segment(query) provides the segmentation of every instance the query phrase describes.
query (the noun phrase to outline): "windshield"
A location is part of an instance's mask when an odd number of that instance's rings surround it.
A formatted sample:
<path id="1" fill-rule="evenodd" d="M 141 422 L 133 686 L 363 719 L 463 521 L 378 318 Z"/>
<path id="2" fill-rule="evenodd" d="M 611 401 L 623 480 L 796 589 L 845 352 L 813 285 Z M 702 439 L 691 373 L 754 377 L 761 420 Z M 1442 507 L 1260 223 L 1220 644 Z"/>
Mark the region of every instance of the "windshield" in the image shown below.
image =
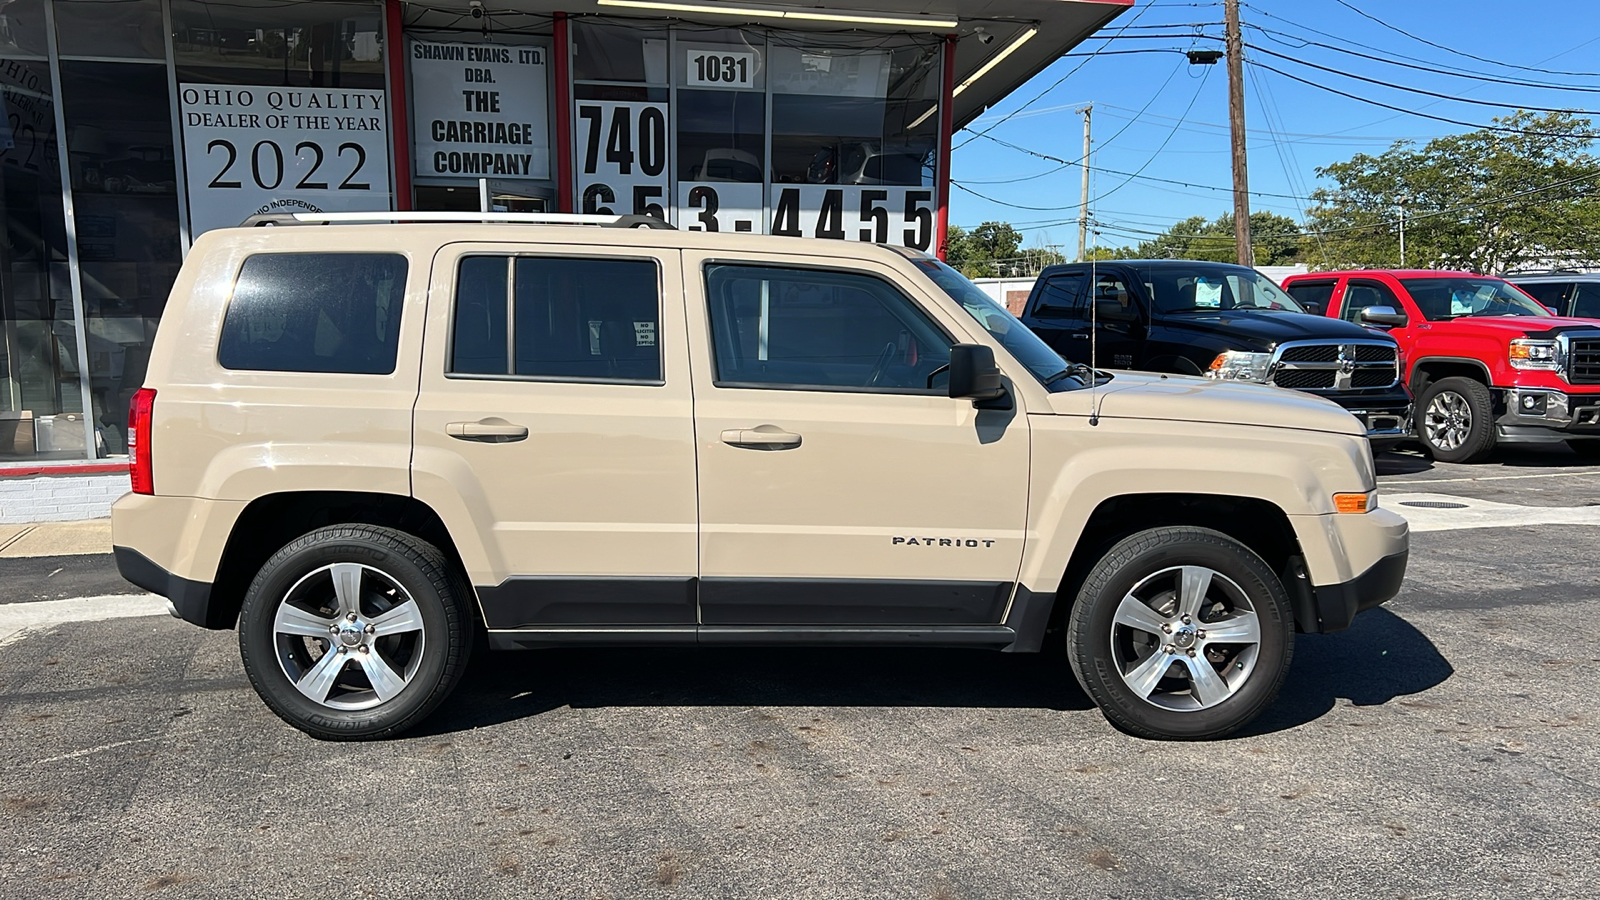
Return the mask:
<path id="1" fill-rule="evenodd" d="M 1224 264 L 1190 263 L 1138 266 L 1148 294 L 1159 313 L 1213 312 L 1235 310 L 1306 312 L 1304 308 L 1268 278 L 1255 270 L 1244 267 Z"/>
<path id="2" fill-rule="evenodd" d="M 914 263 L 1007 350 L 1044 384 L 1051 385 L 1062 380 L 1069 370 L 1063 359 L 1002 306 L 954 269 L 937 260 L 923 259 Z"/>
<path id="3" fill-rule="evenodd" d="M 1460 317 L 1485 316 L 1513 316 L 1548 317 L 1552 315 L 1549 310 L 1508 282 L 1494 277 L 1447 277 L 1405 278 L 1401 282 L 1425 318 L 1430 321 L 1446 321 Z"/>

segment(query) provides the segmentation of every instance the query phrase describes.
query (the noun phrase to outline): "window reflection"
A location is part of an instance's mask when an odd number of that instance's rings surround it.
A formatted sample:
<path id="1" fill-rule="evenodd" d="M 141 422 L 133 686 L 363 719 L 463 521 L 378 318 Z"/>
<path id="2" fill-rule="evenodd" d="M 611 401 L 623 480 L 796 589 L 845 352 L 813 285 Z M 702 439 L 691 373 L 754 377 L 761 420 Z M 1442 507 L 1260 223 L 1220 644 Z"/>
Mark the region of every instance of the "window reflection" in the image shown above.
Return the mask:
<path id="1" fill-rule="evenodd" d="M 84 458 L 86 446 L 61 189 L 55 121 L 55 99 L 48 67 L 43 61 L 0 60 L 0 91 L 8 133 L 0 143 L 0 213 L 4 218 L 4 241 L 0 243 L 0 460 Z"/>
<path id="2" fill-rule="evenodd" d="M 105 454 L 124 454 L 128 398 L 142 385 L 152 338 L 181 261 L 174 155 L 165 68 L 136 63 L 65 61 L 60 64 L 85 315 L 92 418 Z"/>

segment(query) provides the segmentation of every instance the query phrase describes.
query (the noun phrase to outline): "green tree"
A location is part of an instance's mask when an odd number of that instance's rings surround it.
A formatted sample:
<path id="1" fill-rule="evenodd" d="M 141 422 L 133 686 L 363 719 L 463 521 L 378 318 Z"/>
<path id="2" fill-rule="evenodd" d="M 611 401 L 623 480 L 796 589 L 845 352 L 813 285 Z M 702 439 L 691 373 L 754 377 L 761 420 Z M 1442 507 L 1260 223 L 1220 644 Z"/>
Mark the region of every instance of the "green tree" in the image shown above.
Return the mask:
<path id="1" fill-rule="evenodd" d="M 1413 267 L 1458 268 L 1494 273 L 1532 266 L 1593 265 L 1600 261 L 1600 161 L 1588 152 L 1599 133 L 1589 118 L 1565 113 L 1536 114 L 1521 111 L 1494 121 L 1516 132 L 1482 130 L 1434 139 L 1417 149 L 1413 142 L 1398 142 L 1379 156 L 1364 154 L 1317 170 L 1335 183 L 1314 193 L 1317 203 L 1308 216 L 1313 246 L 1307 260 L 1324 267 L 1398 267 L 1401 203 L 1405 205 L 1406 264 Z"/>
<path id="2" fill-rule="evenodd" d="M 1178 222 L 1156 238 L 1141 243 L 1131 250 L 1129 258 L 1173 258 L 1231 262 L 1237 261 L 1232 213 L 1225 213 L 1213 221 L 1201 216 L 1193 216 Z M 1254 262 L 1258 265 L 1282 265 L 1294 263 L 1299 259 L 1301 236 L 1300 227 L 1289 218 L 1261 210 L 1250 215 L 1250 227 Z"/>
<path id="3" fill-rule="evenodd" d="M 947 231 L 947 263 L 970 278 L 989 277 L 1005 277 L 1034 274 L 1045 265 L 1066 261 L 1062 254 L 1050 248 L 1022 248 L 1023 234 L 1008 223 L 1000 222 L 986 222 L 969 231 L 953 225 Z"/>

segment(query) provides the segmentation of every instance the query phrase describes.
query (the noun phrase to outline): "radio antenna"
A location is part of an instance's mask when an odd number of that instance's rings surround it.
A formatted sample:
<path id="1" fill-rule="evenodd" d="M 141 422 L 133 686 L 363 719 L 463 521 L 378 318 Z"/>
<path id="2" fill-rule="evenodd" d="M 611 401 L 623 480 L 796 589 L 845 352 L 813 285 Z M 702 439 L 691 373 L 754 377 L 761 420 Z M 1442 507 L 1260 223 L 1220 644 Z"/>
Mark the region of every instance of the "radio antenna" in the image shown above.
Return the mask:
<path id="1" fill-rule="evenodd" d="M 1097 267 L 1097 249 L 1099 230 L 1097 226 L 1092 226 L 1089 256 L 1091 266 L 1089 287 L 1090 313 L 1090 361 L 1089 368 L 1091 409 L 1088 422 L 1090 426 L 1099 426 L 1099 407 L 1097 395 L 1098 381 L 1097 356 L 1097 334 L 1098 330 L 1097 315 L 1098 298 Z"/>

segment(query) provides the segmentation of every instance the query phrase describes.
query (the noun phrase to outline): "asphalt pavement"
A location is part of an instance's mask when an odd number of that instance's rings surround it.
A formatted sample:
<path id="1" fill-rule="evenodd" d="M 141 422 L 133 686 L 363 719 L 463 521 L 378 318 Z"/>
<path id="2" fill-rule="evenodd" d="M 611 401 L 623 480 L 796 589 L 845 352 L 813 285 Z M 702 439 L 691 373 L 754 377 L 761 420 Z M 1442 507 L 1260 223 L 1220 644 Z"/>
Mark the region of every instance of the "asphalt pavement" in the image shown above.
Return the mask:
<path id="1" fill-rule="evenodd" d="M 1278 703 L 1243 736 L 1202 745 L 1141 741 L 1113 730 L 1078 690 L 1061 652 L 1030 656 L 942 650 L 557 650 L 481 657 L 447 708 L 405 738 L 376 744 L 319 743 L 280 723 L 255 697 L 241 671 L 234 634 L 204 632 L 164 616 L 50 623 L 0 638 L 0 897 L 37 897 L 910 897 L 1582 897 L 1600 880 L 1600 644 L 1594 632 L 1599 524 L 1600 469 L 1559 451 L 1520 451 L 1483 466 L 1441 466 L 1409 453 L 1380 457 L 1384 503 L 1418 518 L 1410 569 L 1401 596 L 1339 635 L 1298 637 L 1293 667 Z M 33 583 L 57 567 L 97 592 L 104 552 L 9 558 L 0 547 L 0 607 L 71 605 Z"/>

